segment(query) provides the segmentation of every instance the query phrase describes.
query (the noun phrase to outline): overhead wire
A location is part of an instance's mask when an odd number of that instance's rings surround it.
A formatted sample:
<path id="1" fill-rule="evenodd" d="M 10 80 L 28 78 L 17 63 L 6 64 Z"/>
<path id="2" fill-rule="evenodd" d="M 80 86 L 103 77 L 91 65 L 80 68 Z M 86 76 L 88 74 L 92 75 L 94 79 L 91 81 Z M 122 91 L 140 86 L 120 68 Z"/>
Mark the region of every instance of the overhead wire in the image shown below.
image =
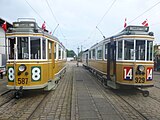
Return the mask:
<path id="1" fill-rule="evenodd" d="M 96 25 L 95 27 L 91 32 L 87 38 L 88 39 L 87 40 L 91 38 L 92 35 L 96 29 L 97 27 L 98 29 L 98 27 L 105 17 L 109 12 L 113 6 L 115 4 L 116 0 L 113 0 L 113 1 L 109 7 L 99 21 Z M 85 42 L 86 40 L 86 39 L 84 40 Z M 103 37 L 104 39 L 104 34 Z"/>
<path id="2" fill-rule="evenodd" d="M 157 3 L 153 5 L 149 8 L 143 12 L 139 15 L 129 22 L 127 23 L 131 23 L 146 13 L 155 7 L 159 4 L 160 4 L 160 1 L 158 2 Z M 113 6 L 116 1 L 117 0 L 114 0 L 110 6 L 108 10 L 107 8 L 107 10 L 103 16 L 97 24 L 96 27 L 101 23 L 106 15 L 110 10 Z M 88 38 L 90 38 L 93 33 L 95 29 L 94 29 L 91 33 Z"/>
<path id="3" fill-rule="evenodd" d="M 48 0 L 46 0 L 46 2 L 51 12 L 53 17 L 59 26 L 60 30 L 61 33 L 64 38 L 65 38 L 65 36 L 62 31 L 60 27 L 60 25 L 54 13 L 53 12 L 52 7 L 51 9 L 49 2 L 48 4 Z"/>
<path id="4" fill-rule="evenodd" d="M 160 4 L 160 1 L 150 7 L 139 15 L 132 20 L 127 23 L 129 24 L 136 20 L 140 17 L 142 16 L 149 11 L 155 7 L 159 4 Z M 120 26 L 116 31 L 120 30 L 121 28 Z"/>
<path id="5" fill-rule="evenodd" d="M 107 10 L 106 11 L 105 13 L 97 24 L 96 27 L 102 22 L 107 13 L 109 13 L 109 12 L 113 6 L 116 1 L 117 0 L 114 0 Z"/>
<path id="6" fill-rule="evenodd" d="M 33 8 L 27 0 L 25 0 L 26 2 L 29 6 L 41 19 L 41 20 L 45 21 L 41 15 Z M 47 23 L 46 23 L 49 28 L 51 29 L 50 25 Z"/>
<path id="7" fill-rule="evenodd" d="M 149 8 L 139 15 L 129 22 L 130 23 L 134 21 L 140 17 L 144 14 L 152 9 L 160 3 L 160 0 L 159 2 L 155 4 Z"/>
<path id="8" fill-rule="evenodd" d="M 48 2 L 48 0 L 46 0 L 46 2 L 51 12 L 53 17 L 57 23 L 58 24 L 59 24 L 57 19 L 52 10 Z"/>

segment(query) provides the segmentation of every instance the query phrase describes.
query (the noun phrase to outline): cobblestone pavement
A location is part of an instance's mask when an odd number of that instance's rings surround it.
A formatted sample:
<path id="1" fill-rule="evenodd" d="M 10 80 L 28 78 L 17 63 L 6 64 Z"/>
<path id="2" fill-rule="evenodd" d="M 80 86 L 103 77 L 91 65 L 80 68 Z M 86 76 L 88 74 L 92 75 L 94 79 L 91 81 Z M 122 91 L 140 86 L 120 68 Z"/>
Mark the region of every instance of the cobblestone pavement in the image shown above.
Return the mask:
<path id="1" fill-rule="evenodd" d="M 72 82 L 72 67 L 68 67 L 67 69 L 68 69 L 66 74 L 69 74 L 62 78 L 58 86 L 55 90 L 49 92 L 37 91 L 29 91 L 25 92 L 23 98 L 16 100 L 17 99 L 13 99 L 9 102 L 0 107 L 0 120 L 35 120 L 70 120 L 71 108 L 71 102 Z"/>
<path id="2" fill-rule="evenodd" d="M 73 87 L 74 85 L 73 91 L 74 91 L 73 95 L 75 99 L 72 102 L 73 106 L 71 107 L 76 109 L 75 110 L 71 112 L 75 114 L 73 116 L 72 114 L 72 119 L 79 119 L 86 120 L 91 119 L 116 120 L 122 119 L 127 120 L 160 120 L 160 113 L 159 109 L 160 107 L 160 103 L 159 98 L 160 100 L 160 94 L 156 93 L 160 93 L 160 89 L 153 87 L 149 89 L 150 93 L 150 97 L 143 97 L 140 91 L 134 90 L 119 90 L 105 89 L 95 83 L 97 79 L 87 71 L 83 70 L 79 67 L 80 68 L 75 68 Z"/>
<path id="3" fill-rule="evenodd" d="M 23 98 L 19 99 L 20 100 L 13 99 L 9 102 L 1 106 L 0 107 L 0 120 L 160 120 L 160 110 L 159 112 L 160 104 L 160 90 L 159 85 L 160 87 L 159 76 L 160 74 L 155 72 L 154 76 L 155 80 L 155 87 L 149 88 L 150 93 L 149 97 L 143 97 L 139 91 L 131 90 L 124 91 L 120 90 L 113 90 L 108 88 L 104 88 L 98 81 L 97 83 L 97 78 L 92 75 L 89 71 L 84 69 L 83 66 L 77 67 L 75 62 L 68 63 L 67 71 L 62 79 L 56 89 L 49 92 L 36 91 L 36 92 L 29 91 L 25 93 Z M 6 100 L 6 96 L 0 96 L 0 103 Z"/>
<path id="4" fill-rule="evenodd" d="M 67 70 L 66 74 L 62 80 L 61 78 L 61 81 L 57 88 L 56 88 L 55 92 L 52 92 L 38 108 L 36 112 L 32 115 L 31 120 L 70 120 L 71 112 L 71 97 L 72 89 L 73 73 L 72 75 L 73 71 L 72 65 L 68 67 Z"/>
<path id="5" fill-rule="evenodd" d="M 2 80 L 1 78 L 0 81 L 0 95 L 7 91 L 8 91 L 6 86 L 7 84 L 7 79 L 5 75 Z"/>
<path id="6" fill-rule="evenodd" d="M 72 107 L 72 120 L 99 120 L 105 119 L 103 120 L 120 120 L 121 118 L 121 117 L 115 109 L 106 99 L 103 95 L 98 89 L 99 89 L 92 79 L 94 79 L 93 78 L 85 72 L 89 72 L 80 67 L 76 67 L 74 71 L 73 84 L 73 90 Z"/>

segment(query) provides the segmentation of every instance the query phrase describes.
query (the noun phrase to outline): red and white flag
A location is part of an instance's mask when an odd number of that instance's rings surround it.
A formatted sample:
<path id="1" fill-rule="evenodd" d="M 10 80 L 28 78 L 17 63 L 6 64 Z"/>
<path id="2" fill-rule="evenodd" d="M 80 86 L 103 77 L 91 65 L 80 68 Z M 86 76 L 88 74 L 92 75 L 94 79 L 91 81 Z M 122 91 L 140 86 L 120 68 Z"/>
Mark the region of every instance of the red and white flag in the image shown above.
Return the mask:
<path id="1" fill-rule="evenodd" d="M 46 29 L 45 20 L 44 23 L 42 25 L 42 29 L 45 30 Z"/>
<path id="2" fill-rule="evenodd" d="M 6 20 L 2 25 L 3 30 L 6 32 L 7 30 L 7 25 Z"/>
<path id="3" fill-rule="evenodd" d="M 125 17 L 124 28 L 128 27 L 127 26 L 127 22 L 126 24 L 127 19 Z"/>
<path id="4" fill-rule="evenodd" d="M 143 22 L 142 23 L 143 26 L 148 26 L 148 20 L 147 19 Z"/>

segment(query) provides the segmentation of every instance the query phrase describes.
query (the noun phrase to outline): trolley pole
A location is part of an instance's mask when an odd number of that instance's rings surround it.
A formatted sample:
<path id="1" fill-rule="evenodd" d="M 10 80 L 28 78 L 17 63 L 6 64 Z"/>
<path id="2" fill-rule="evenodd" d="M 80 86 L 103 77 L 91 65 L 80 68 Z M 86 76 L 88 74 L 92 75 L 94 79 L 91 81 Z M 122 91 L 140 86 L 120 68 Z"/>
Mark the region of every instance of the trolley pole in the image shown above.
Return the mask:
<path id="1" fill-rule="evenodd" d="M 77 60 L 77 67 L 79 67 L 79 49 L 80 49 L 78 45 L 78 49 L 77 47 L 78 51 Z"/>

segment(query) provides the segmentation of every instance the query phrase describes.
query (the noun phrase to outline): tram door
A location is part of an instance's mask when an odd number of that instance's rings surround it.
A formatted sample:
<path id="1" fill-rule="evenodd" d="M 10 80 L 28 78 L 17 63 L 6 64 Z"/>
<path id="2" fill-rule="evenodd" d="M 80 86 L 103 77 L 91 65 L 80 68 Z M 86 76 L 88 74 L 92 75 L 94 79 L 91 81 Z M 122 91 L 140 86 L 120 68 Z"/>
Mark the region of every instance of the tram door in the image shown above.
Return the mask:
<path id="1" fill-rule="evenodd" d="M 49 79 L 52 79 L 53 77 L 53 73 L 54 71 L 53 70 L 55 66 L 54 55 L 54 43 L 50 41 L 48 43 L 48 59 L 49 57 L 48 61 L 49 59 L 48 67 Z"/>
<path id="2" fill-rule="evenodd" d="M 111 38 L 111 42 L 109 43 L 108 44 L 108 48 L 107 52 L 108 50 L 107 59 L 108 57 L 107 62 L 107 76 L 108 82 L 106 83 L 110 85 L 109 86 L 115 87 L 116 85 L 115 86 L 116 76 L 116 41 L 113 41 L 113 38 Z"/>
<path id="3" fill-rule="evenodd" d="M 88 52 L 86 55 L 86 64 L 88 67 Z"/>

